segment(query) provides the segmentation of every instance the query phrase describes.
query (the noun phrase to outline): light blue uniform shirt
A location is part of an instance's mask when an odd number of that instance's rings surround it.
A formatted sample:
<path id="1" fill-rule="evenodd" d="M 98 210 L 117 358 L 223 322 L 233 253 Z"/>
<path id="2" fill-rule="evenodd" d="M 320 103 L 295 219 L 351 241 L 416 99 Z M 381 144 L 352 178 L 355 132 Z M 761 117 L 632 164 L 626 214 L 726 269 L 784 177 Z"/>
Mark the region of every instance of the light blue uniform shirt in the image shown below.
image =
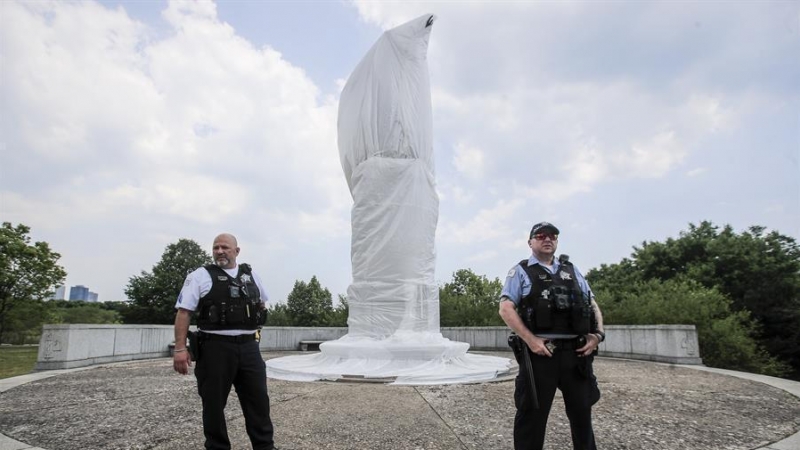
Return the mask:
<path id="1" fill-rule="evenodd" d="M 515 305 L 519 305 L 521 299 L 528 295 L 531 291 L 532 283 L 525 270 L 517 263 L 508 273 L 501 294 L 501 298 L 505 297 L 512 301 Z M 559 272 L 561 264 L 555 257 L 552 268 L 540 263 L 538 259 L 532 254 L 528 261 L 529 266 L 536 264 L 540 265 L 548 272 L 553 275 Z M 580 288 L 584 294 L 591 298 L 593 295 L 587 282 L 576 266 L 573 265 L 576 279 Z"/>

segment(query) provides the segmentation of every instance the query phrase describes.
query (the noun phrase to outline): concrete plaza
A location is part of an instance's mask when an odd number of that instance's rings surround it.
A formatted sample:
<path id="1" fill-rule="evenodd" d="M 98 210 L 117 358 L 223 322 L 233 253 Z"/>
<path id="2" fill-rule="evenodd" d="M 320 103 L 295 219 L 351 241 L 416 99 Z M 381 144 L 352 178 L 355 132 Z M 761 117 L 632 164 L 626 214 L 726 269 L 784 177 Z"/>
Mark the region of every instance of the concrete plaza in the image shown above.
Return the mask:
<path id="1" fill-rule="evenodd" d="M 800 383 L 766 377 L 701 368 L 599 357 L 594 364 L 603 396 L 593 410 L 598 446 L 603 449 L 800 449 Z M 180 376 L 172 371 L 171 359 L 160 358 L 48 373 L 42 372 L 0 382 L 0 450 L 45 449 L 49 450 L 126 449 L 202 449 L 200 406 L 194 376 Z M 513 380 L 466 385 L 396 386 L 368 383 L 318 382 L 306 383 L 268 380 L 277 445 L 282 449 L 400 449 L 512 449 Z M 546 449 L 571 449 L 568 425 L 561 400 L 557 398 L 550 416 Z M 232 393 L 227 410 L 228 426 L 234 449 L 249 449 L 236 393 Z M 292 352 L 266 352 L 265 360 Z M 497 356 L 512 357 L 509 352 L 491 352 Z"/>

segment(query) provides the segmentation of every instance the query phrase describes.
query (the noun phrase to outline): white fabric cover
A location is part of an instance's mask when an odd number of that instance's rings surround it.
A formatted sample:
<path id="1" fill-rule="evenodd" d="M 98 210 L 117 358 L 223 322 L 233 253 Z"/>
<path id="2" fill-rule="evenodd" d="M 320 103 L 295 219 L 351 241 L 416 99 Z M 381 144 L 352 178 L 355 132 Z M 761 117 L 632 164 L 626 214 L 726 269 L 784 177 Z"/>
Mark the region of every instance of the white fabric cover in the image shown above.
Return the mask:
<path id="1" fill-rule="evenodd" d="M 428 14 L 385 32 L 369 51 L 348 79 L 340 99 L 338 123 L 338 143 L 341 162 L 354 202 L 352 213 L 352 282 L 347 293 L 349 307 L 348 334 L 339 340 L 323 343 L 319 354 L 284 357 L 267 361 L 268 373 L 273 378 L 304 381 L 352 376 L 394 379 L 396 383 L 420 384 L 483 381 L 509 371 L 509 359 L 467 354 L 469 345 L 444 338 L 440 333 L 438 287 L 435 282 L 435 234 L 438 217 L 438 198 L 435 187 L 432 140 L 432 108 L 426 56 L 433 16 Z"/>

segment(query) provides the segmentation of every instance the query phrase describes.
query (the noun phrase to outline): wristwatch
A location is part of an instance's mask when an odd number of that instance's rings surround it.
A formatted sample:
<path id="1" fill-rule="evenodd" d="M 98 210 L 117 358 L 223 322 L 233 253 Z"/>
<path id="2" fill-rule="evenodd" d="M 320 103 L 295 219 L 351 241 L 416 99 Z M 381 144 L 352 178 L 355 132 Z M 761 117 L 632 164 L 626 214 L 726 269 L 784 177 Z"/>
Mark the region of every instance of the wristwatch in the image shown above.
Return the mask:
<path id="1" fill-rule="evenodd" d="M 599 342 L 603 342 L 605 339 L 605 333 L 601 331 L 597 331 L 593 334 L 595 334 L 599 336 Z"/>

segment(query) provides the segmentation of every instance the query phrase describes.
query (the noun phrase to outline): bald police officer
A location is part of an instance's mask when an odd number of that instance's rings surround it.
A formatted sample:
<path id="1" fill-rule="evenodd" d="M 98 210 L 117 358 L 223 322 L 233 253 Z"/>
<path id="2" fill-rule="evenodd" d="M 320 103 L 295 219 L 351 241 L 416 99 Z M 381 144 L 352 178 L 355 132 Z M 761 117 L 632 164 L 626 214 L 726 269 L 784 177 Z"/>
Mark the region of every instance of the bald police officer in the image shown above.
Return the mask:
<path id="1" fill-rule="evenodd" d="M 538 404 L 538 408 L 533 405 L 529 384 L 522 369 L 516 380 L 515 403 L 517 409 L 514 426 L 514 450 L 541 450 L 544 444 L 546 425 L 556 388 L 562 391 L 575 450 L 596 450 L 591 420 L 591 406 L 600 397 L 591 366 L 594 352 L 604 337 L 602 315 L 587 282 L 577 268 L 564 257 L 555 258 L 559 235 L 559 229 L 546 221 L 532 226 L 528 242 L 532 255 L 514 266 L 509 272 L 502 291 L 499 314 L 511 330 L 524 341 L 531 356 Z"/>
<path id="2" fill-rule="evenodd" d="M 254 450 L 274 450 L 273 428 L 266 382 L 266 366 L 259 349 L 258 330 L 262 323 L 267 295 L 260 279 L 247 264 L 237 264 L 236 259 L 240 251 L 236 238 L 229 234 L 220 234 L 213 241 L 213 264 L 199 268 L 187 276 L 176 304 L 174 370 L 181 374 L 187 374 L 192 361 L 185 345 L 192 312 L 197 315 L 199 349 L 193 349 L 197 358 L 195 372 L 203 409 L 203 424 L 206 450 L 231 450 L 224 413 L 231 386 L 235 387 L 245 419 L 245 427 Z"/>

